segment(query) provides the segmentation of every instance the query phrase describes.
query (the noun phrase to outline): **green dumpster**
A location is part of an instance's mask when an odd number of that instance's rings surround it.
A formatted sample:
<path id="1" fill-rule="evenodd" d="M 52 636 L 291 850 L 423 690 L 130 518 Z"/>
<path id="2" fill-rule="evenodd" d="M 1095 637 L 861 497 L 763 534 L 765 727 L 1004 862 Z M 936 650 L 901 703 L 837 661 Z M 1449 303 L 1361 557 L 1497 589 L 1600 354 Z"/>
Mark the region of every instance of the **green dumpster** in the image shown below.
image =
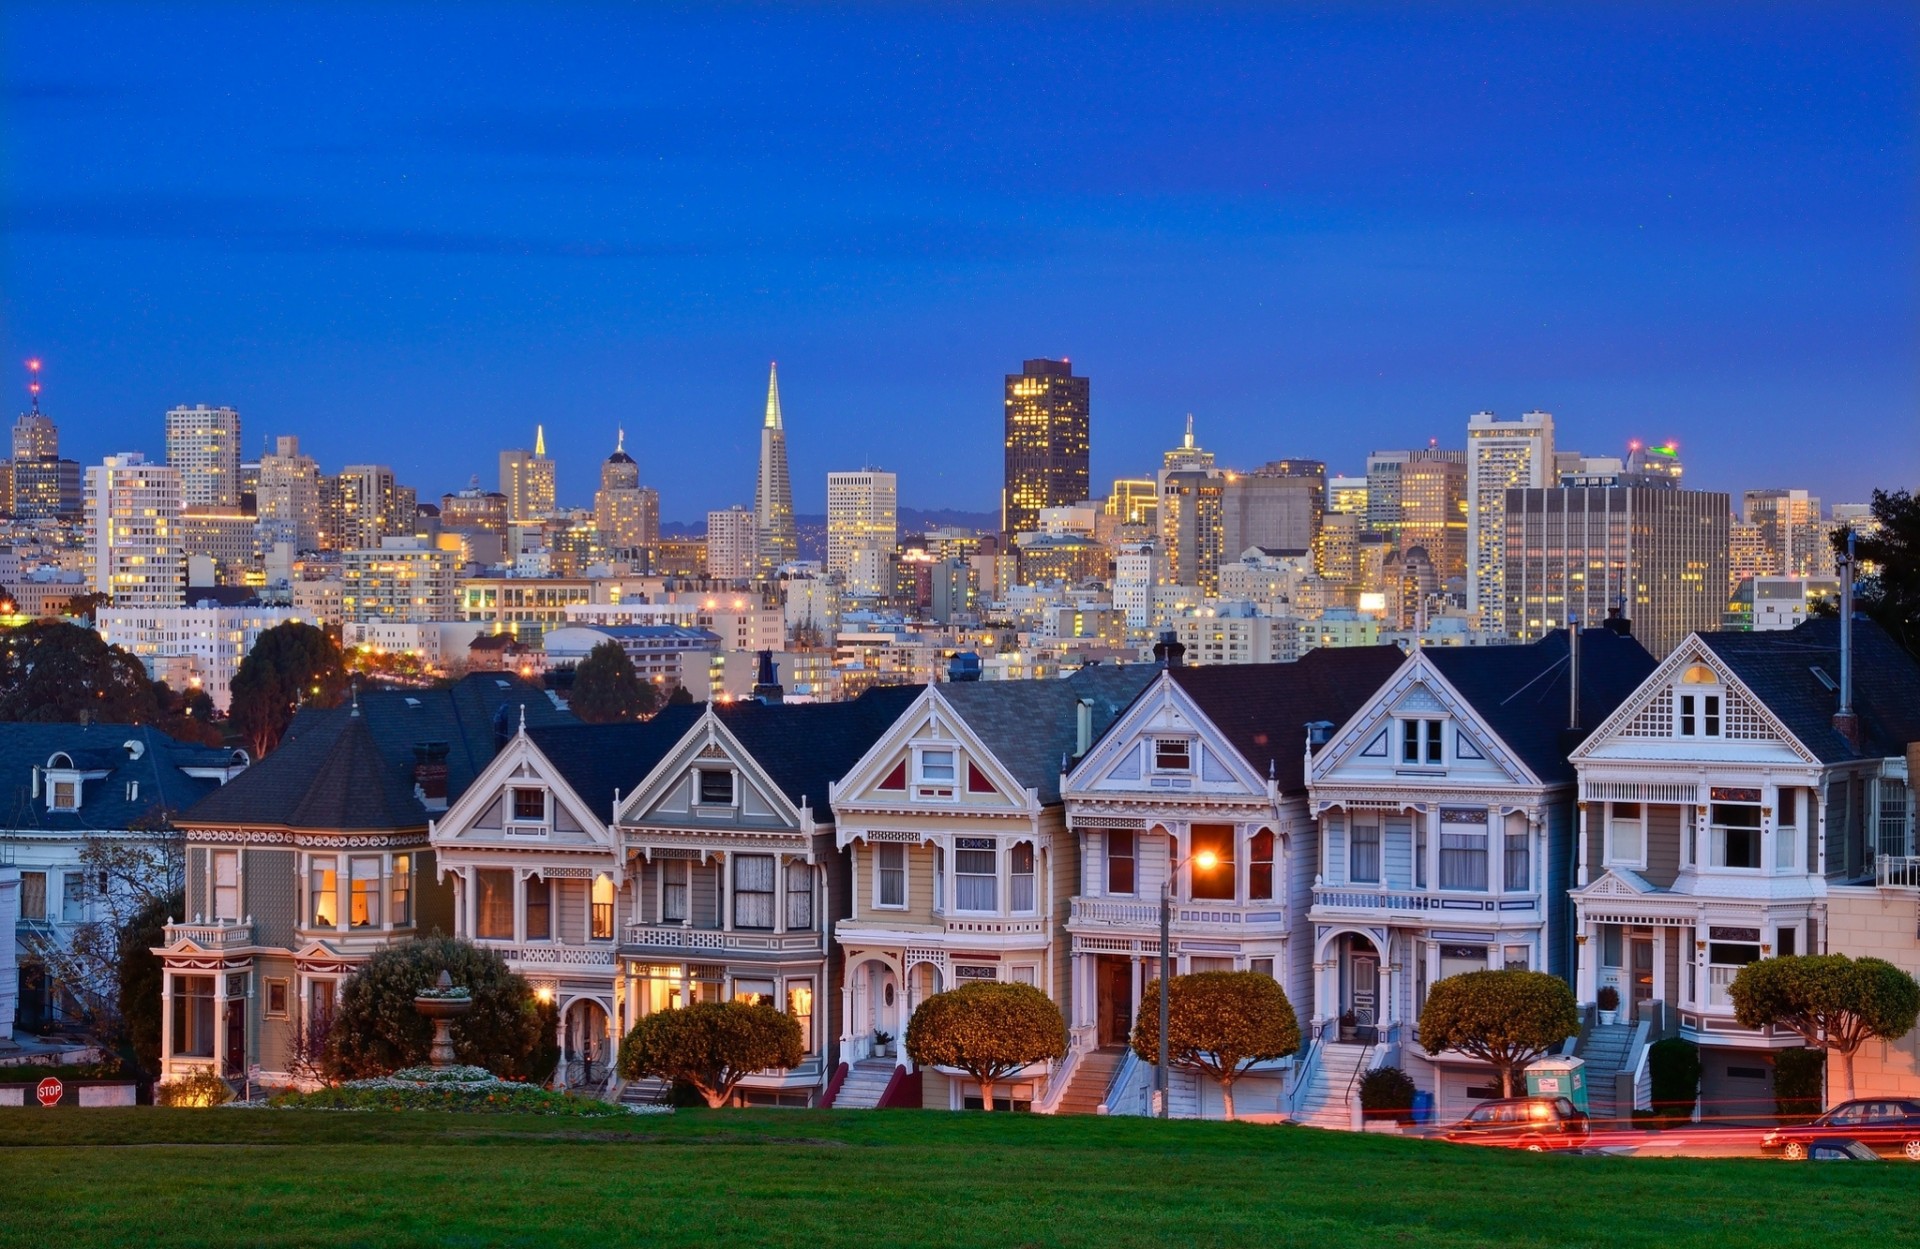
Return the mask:
<path id="1" fill-rule="evenodd" d="M 1528 1096 L 1565 1096 L 1583 1113 L 1589 1113 L 1589 1103 L 1584 1070 L 1584 1060 L 1578 1057 L 1551 1056 L 1537 1060 L 1525 1069 Z"/>

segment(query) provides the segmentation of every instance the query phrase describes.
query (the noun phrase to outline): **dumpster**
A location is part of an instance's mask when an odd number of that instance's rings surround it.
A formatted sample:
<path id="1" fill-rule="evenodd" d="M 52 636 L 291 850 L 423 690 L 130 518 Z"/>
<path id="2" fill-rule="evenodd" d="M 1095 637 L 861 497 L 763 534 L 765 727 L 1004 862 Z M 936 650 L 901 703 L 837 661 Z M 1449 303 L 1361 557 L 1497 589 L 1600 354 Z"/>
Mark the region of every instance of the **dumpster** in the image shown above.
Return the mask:
<path id="1" fill-rule="evenodd" d="M 1589 1113 L 1589 1103 L 1584 1070 L 1584 1060 L 1577 1057 L 1548 1056 L 1535 1061 L 1525 1069 L 1528 1096 L 1565 1096 L 1583 1113 Z"/>

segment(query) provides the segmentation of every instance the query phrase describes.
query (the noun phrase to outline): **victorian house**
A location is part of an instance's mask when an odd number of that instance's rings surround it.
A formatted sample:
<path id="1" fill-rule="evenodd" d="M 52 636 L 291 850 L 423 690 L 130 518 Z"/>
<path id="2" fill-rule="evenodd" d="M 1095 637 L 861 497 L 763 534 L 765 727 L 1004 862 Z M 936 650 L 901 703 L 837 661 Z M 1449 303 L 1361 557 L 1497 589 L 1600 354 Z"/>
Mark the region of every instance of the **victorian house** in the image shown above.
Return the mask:
<path id="1" fill-rule="evenodd" d="M 1439 1120 L 1457 1119 L 1475 1098 L 1491 1096 L 1487 1067 L 1457 1054 L 1428 1055 L 1416 1044 L 1416 1025 L 1430 985 L 1447 976 L 1484 969 L 1521 968 L 1572 977 L 1572 917 L 1565 890 L 1573 858 L 1576 778 L 1567 756 L 1586 726 L 1606 718 L 1654 668 L 1654 660 L 1632 637 L 1607 629 L 1589 629 L 1573 640 L 1564 630 L 1527 646 L 1416 649 L 1365 703 L 1316 748 L 1307 769 L 1319 844 L 1308 915 L 1312 930 L 1311 1023 L 1320 1043 L 1312 1070 L 1320 1089 L 1306 1091 L 1295 1108 L 1302 1119 L 1328 1126 L 1349 1127 L 1354 1072 L 1393 1061 L 1435 1094 Z"/>
<path id="2" fill-rule="evenodd" d="M 1115 1070 L 1104 1104 L 1111 1111 L 1141 1112 L 1153 1071 L 1123 1054 L 1146 984 L 1159 976 L 1161 908 L 1169 913 L 1171 971 L 1250 970 L 1275 976 L 1304 1020 L 1314 999 L 1314 942 L 1307 915 L 1317 863 L 1317 831 L 1308 808 L 1305 766 L 1311 738 L 1350 718 L 1403 663 L 1394 646 L 1314 649 L 1295 663 L 1186 668 L 1173 645 L 1167 664 L 1072 770 L 1062 785 L 1067 824 L 1081 846 L 1080 884 L 1070 906 L 1072 1042 L 1076 1057 Z M 1282 1112 L 1288 1061 L 1237 1084 L 1236 1104 L 1244 1112 Z M 1169 1080 L 1174 1114 L 1220 1114 L 1219 1091 L 1181 1072 Z"/>
<path id="3" fill-rule="evenodd" d="M 915 1071 L 900 1047 L 912 1012 L 927 996 L 971 982 L 998 981 L 1036 985 L 1068 1010 L 1073 982 L 1064 927 L 1079 871 L 1079 848 L 1066 830 L 1060 791 L 1062 773 L 1157 673 L 1151 665 L 1096 665 L 1057 680 L 995 682 L 959 681 L 927 687 L 831 790 L 837 842 L 849 854 L 852 912 L 836 926 L 845 969 L 838 1010 L 841 1054 L 850 1071 L 837 1106 L 873 1105 L 899 1072 L 917 1075 L 919 1104 L 943 1110 L 980 1105 L 979 1090 L 957 1071 Z M 1041 1064 L 1002 1087 L 1013 1106 L 1052 1108 L 1070 1072 Z"/>
<path id="4" fill-rule="evenodd" d="M 454 894 L 435 869 L 429 821 L 464 791 L 512 734 L 512 725 L 571 722 L 537 686 L 507 674 L 473 675 L 445 689 L 361 693 L 344 707 L 300 711 L 277 750 L 183 812 L 176 821 L 186 836 L 186 916 L 166 927 L 164 944 L 154 952 L 164 961 L 162 1079 L 209 1069 L 234 1079 L 256 1067 L 268 1083 L 295 1083 L 327 1029 L 344 979 L 378 948 L 423 932 L 454 930 Z"/>
<path id="5" fill-rule="evenodd" d="M 1789 632 L 1710 632 L 1689 636 L 1575 752 L 1581 811 L 1573 900 L 1577 926 L 1577 995 L 1584 1004 L 1612 986 L 1640 1037 L 1674 1031 L 1701 1046 L 1703 1116 L 1736 1118 L 1772 1112 L 1773 1052 L 1801 1042 L 1789 1035 L 1740 1028 L 1728 990 L 1741 967 L 1768 956 L 1804 953 L 1882 953 L 1881 948 L 1842 949 L 1829 922 L 1829 901 L 1844 892 L 1852 910 L 1862 890 L 1910 891 L 1893 906 L 1911 926 L 1914 852 L 1906 750 L 1920 738 L 1920 666 L 1871 622 L 1816 618 Z"/>

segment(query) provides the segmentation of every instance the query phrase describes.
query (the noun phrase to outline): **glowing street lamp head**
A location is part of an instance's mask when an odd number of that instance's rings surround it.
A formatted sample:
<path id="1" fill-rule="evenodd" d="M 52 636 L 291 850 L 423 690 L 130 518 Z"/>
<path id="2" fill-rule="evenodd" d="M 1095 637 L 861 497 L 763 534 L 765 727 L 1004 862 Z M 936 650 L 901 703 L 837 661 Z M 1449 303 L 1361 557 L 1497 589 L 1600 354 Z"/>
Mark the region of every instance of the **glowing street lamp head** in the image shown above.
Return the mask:
<path id="1" fill-rule="evenodd" d="M 1196 853 L 1193 860 L 1195 866 L 1204 871 L 1212 871 L 1217 865 L 1219 860 L 1217 854 L 1210 850 L 1203 850 Z"/>

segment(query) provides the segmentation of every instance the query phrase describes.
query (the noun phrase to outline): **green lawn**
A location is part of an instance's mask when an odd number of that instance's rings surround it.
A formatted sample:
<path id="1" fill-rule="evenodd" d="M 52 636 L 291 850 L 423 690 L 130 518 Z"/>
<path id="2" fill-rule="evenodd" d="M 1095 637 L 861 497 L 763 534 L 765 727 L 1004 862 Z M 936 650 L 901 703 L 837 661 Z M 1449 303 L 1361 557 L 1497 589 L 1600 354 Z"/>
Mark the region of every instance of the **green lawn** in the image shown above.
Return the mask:
<path id="1" fill-rule="evenodd" d="M 476 1115 L 213 1110 L 35 1110 L 0 1110 L 0 1246 L 12 1246 L 439 1245 L 803 1245 L 816 1249 L 871 1245 L 1136 1245 L 1487 1246 L 1492 1245 L 1743 1246 L 1894 1244 L 1910 1237 L 1918 1172 L 1911 1166 L 1541 1156 L 1289 1127 L 927 1112 L 683 1111 L 672 1117 L 578 1120 Z"/>

